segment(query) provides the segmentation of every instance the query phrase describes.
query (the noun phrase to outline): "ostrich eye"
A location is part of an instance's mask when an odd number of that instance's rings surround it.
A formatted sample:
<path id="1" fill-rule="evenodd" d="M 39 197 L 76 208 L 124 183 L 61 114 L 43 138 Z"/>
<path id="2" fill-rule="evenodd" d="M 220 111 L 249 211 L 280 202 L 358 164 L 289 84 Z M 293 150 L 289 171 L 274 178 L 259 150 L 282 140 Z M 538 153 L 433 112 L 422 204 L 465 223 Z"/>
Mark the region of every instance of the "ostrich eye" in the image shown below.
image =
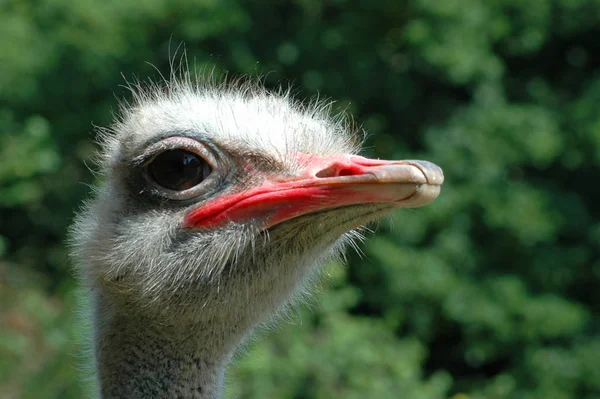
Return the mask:
<path id="1" fill-rule="evenodd" d="M 199 184 L 208 177 L 212 170 L 209 164 L 202 158 L 196 154 L 188 151 L 177 149 L 165 151 L 158 155 L 148 164 L 147 169 L 150 178 L 157 184 L 163 188 L 175 191 L 183 191 L 191 188 Z"/>

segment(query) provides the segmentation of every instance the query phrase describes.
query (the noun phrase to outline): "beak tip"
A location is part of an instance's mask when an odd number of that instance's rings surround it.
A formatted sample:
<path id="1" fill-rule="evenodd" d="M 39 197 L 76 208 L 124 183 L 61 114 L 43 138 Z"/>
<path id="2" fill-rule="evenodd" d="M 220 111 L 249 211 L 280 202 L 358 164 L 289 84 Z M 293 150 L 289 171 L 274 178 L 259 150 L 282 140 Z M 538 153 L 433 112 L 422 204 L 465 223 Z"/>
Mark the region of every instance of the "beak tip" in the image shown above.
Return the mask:
<path id="1" fill-rule="evenodd" d="M 410 160 L 409 163 L 419 169 L 423 174 L 426 180 L 427 184 L 435 186 L 439 186 L 443 184 L 444 180 L 444 176 L 443 171 L 440 167 L 433 163 L 427 161 L 415 160 Z"/>
<path id="2" fill-rule="evenodd" d="M 425 184 L 418 187 L 413 195 L 405 200 L 401 201 L 400 206 L 404 208 L 416 208 L 424 206 L 429 204 L 435 200 L 439 196 L 441 189 L 440 185 Z"/>

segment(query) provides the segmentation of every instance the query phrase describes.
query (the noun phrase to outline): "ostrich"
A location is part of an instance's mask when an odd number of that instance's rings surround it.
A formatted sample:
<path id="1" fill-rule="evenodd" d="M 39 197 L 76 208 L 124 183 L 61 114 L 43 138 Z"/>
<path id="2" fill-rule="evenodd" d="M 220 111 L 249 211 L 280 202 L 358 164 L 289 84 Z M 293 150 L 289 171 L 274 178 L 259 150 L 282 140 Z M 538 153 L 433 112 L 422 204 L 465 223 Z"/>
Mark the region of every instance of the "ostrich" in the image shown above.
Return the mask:
<path id="1" fill-rule="evenodd" d="M 303 105 L 293 100 L 289 93 L 272 93 L 253 83 L 206 83 L 188 75 L 157 84 L 132 86 L 134 101 L 124 106 L 112 126 L 99 132 L 101 148 L 98 159 L 102 183 L 77 216 L 71 231 L 74 258 L 90 299 L 94 358 L 100 397 L 105 398 L 220 398 L 226 368 L 238 348 L 257 327 L 306 294 L 325 261 L 340 254 L 345 246 L 361 235 L 355 229 L 398 208 L 425 206 L 437 197 L 444 177 L 440 168 L 426 161 L 387 161 L 360 157 L 357 130 L 342 117 L 330 117 L 330 106 L 317 103 Z"/>

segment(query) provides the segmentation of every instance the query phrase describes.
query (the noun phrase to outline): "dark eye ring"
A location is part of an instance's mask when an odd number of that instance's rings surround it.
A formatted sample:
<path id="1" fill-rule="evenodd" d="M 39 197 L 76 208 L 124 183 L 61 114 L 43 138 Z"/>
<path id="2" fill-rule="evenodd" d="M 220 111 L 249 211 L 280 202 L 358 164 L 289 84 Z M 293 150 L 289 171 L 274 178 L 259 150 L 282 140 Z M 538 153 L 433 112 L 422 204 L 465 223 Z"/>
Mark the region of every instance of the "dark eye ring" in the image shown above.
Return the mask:
<path id="1" fill-rule="evenodd" d="M 158 186 L 165 189 L 177 192 L 188 190 L 202 183 L 212 172 L 212 168 L 207 161 L 196 153 L 183 149 L 174 148 L 163 151 L 154 157 L 146 166 L 148 177 Z"/>

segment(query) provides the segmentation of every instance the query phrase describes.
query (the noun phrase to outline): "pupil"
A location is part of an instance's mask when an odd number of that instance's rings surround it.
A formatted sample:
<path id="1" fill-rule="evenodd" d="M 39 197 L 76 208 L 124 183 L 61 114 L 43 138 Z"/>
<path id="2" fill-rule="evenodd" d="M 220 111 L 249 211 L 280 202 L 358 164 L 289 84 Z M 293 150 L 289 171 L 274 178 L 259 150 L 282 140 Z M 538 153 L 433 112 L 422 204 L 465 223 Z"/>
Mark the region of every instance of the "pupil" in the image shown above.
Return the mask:
<path id="1" fill-rule="evenodd" d="M 164 188 L 176 191 L 182 191 L 193 187 L 201 183 L 207 177 L 210 172 L 210 168 L 206 162 L 200 157 L 195 154 L 182 150 L 169 150 L 157 155 L 148 166 L 148 171 L 151 178 L 159 185 Z"/>

